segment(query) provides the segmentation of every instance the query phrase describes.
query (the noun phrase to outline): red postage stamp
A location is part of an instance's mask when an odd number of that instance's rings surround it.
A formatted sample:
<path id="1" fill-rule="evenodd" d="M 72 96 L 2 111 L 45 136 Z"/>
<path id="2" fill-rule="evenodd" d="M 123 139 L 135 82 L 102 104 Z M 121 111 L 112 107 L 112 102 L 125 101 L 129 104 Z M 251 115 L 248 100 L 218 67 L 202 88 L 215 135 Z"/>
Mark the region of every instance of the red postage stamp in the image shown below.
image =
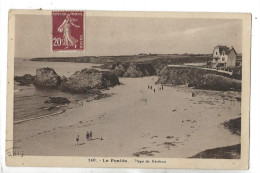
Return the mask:
<path id="1" fill-rule="evenodd" d="M 53 11 L 52 14 L 52 51 L 84 51 L 85 43 L 84 44 L 85 39 L 84 38 L 84 12 L 82 11 Z"/>

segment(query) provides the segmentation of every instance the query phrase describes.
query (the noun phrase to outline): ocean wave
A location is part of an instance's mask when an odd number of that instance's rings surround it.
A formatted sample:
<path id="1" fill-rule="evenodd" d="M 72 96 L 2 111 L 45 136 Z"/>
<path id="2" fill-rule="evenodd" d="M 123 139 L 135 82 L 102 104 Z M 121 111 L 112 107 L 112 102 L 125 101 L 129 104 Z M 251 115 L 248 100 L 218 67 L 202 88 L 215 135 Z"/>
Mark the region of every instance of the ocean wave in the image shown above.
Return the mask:
<path id="1" fill-rule="evenodd" d="M 45 118 L 59 114 L 63 113 L 67 110 L 60 110 L 62 111 L 52 113 L 50 114 L 40 116 L 36 117 L 30 118 L 19 120 L 14 120 L 14 122 L 12 123 L 17 124 L 24 122 L 38 119 Z"/>

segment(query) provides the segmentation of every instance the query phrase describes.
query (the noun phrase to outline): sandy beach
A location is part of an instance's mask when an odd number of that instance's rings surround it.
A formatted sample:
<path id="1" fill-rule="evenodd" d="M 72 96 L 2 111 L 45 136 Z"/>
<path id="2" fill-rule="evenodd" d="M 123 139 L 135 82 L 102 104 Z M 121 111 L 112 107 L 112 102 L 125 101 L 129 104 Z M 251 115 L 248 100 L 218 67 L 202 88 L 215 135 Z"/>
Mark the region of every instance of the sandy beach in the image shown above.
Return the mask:
<path id="1" fill-rule="evenodd" d="M 160 86 L 153 84 L 157 81 L 157 77 L 134 78 L 121 78 L 119 79 L 122 84 L 102 91 L 112 96 L 89 102 L 83 101 L 81 107 L 75 108 L 54 116 L 14 124 L 14 134 L 15 146 L 25 155 L 70 156 L 131 157 L 135 156 L 144 157 L 157 157 L 180 158 L 190 157 L 204 150 L 214 148 L 240 144 L 240 136 L 234 135 L 221 124 L 222 123 L 231 119 L 241 117 L 240 106 L 240 102 L 236 100 L 234 96 L 240 93 L 234 92 L 209 91 L 192 89 L 184 86 L 173 87 L 171 86 L 164 86 L 163 90 L 157 90 Z M 86 137 L 86 131 L 93 131 L 93 140 L 87 142 Z M 80 138 L 79 145 L 75 146 L 77 134 Z M 152 85 L 155 90 L 148 89 L 148 85 Z M 196 96 L 192 98 L 192 91 Z"/>

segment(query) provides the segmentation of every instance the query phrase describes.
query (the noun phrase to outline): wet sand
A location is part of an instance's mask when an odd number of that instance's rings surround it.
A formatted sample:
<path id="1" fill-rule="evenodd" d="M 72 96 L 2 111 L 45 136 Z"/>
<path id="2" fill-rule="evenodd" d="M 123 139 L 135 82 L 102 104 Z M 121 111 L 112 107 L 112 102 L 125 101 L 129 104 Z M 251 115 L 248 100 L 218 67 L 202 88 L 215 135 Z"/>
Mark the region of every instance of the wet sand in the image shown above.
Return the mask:
<path id="1" fill-rule="evenodd" d="M 233 97 L 240 93 L 197 90 L 185 87 L 180 87 L 164 86 L 163 90 L 158 91 L 159 86 L 154 84 L 158 77 L 146 77 L 144 78 L 120 78 L 121 85 L 102 92 L 112 94 L 112 96 L 89 102 L 84 102 L 82 107 L 68 110 L 61 114 L 50 117 L 28 121 L 14 125 L 14 146 L 19 147 L 21 152 L 25 155 L 73 156 L 130 157 L 136 156 L 143 157 L 159 157 L 182 158 L 190 157 L 204 150 L 209 149 L 234 145 L 240 143 L 240 136 L 234 135 L 221 124 L 225 121 L 240 117 L 240 102 Z M 93 131 L 93 140 L 87 142 L 86 137 L 86 131 Z M 80 136 L 79 145 L 75 146 L 77 134 Z M 148 88 L 148 85 L 152 85 L 156 92 Z M 192 98 L 192 91 L 196 96 Z M 103 140 L 99 140 L 102 136 Z"/>

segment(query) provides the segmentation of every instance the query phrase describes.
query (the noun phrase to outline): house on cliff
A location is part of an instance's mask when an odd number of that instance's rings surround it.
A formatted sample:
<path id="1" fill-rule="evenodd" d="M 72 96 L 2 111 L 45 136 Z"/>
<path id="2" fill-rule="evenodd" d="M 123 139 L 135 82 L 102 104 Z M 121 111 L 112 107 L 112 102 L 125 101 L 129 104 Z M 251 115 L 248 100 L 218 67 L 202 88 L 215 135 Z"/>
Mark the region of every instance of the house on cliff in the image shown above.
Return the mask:
<path id="1" fill-rule="evenodd" d="M 242 65 L 242 54 L 238 54 L 237 57 L 236 61 L 236 65 L 237 67 L 241 67 Z"/>
<path id="2" fill-rule="evenodd" d="M 212 67 L 215 68 L 222 67 L 227 68 L 231 68 L 236 66 L 237 53 L 236 52 L 234 48 L 232 47 L 223 46 L 219 45 L 214 48 L 212 58 Z"/>

